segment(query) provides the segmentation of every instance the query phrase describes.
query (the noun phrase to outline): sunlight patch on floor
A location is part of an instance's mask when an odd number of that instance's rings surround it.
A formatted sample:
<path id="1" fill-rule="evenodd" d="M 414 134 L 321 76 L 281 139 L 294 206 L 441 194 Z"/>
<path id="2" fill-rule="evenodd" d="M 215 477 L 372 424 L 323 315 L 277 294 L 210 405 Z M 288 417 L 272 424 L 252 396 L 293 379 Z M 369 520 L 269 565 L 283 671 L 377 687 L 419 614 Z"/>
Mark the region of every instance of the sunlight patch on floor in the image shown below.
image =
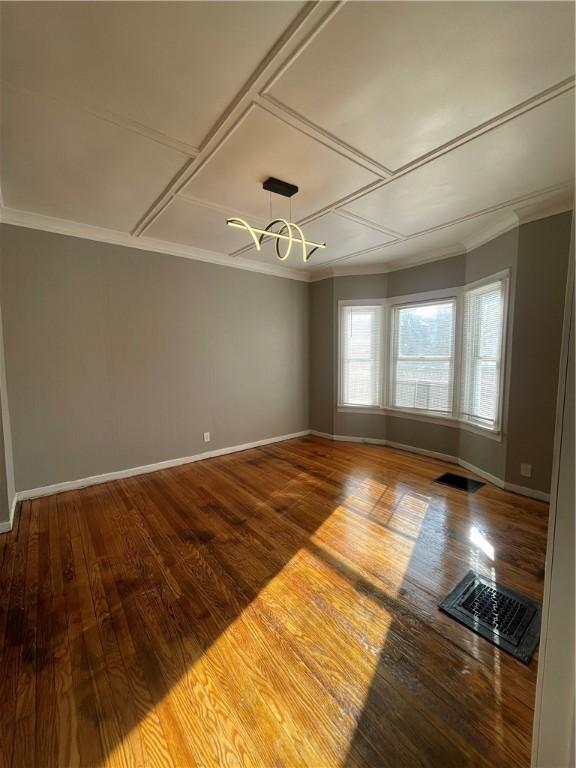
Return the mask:
<path id="1" fill-rule="evenodd" d="M 472 544 L 483 552 L 490 560 L 494 560 L 495 554 L 495 550 L 493 546 L 482 532 L 475 525 L 471 525 L 469 533 L 469 539 Z"/>
<path id="2" fill-rule="evenodd" d="M 254 765 L 254 754 L 283 754 L 287 764 L 321 765 L 325 768 L 338 768 L 346 763 L 394 616 L 391 606 L 404 580 L 431 498 L 408 492 L 399 499 L 390 493 L 391 514 L 406 515 L 410 521 L 402 536 L 392 530 L 383 539 L 382 526 L 357 511 L 362 508 L 367 516 L 390 489 L 383 482 L 368 480 L 357 486 L 331 513 L 303 547 L 297 551 L 203 652 L 199 650 L 193 618 L 189 630 L 168 643 L 175 667 L 180 672 L 166 694 L 137 726 L 140 739 L 163 708 L 172 724 L 172 737 L 180 739 L 203 765 Z M 123 765 L 126 757 L 122 742 L 109 752 L 105 765 Z M 353 555 L 354 563 L 342 554 L 345 550 Z M 346 700 L 348 705 L 343 710 L 338 702 Z"/>
<path id="3" fill-rule="evenodd" d="M 476 573 L 487 577 L 495 583 L 497 579 L 497 572 L 492 562 L 486 562 L 494 560 L 496 553 L 495 549 L 486 536 L 477 525 L 471 525 L 469 529 L 469 561 L 470 569 Z M 498 743 L 503 743 L 505 736 L 505 726 L 502 713 L 502 690 L 500 649 L 494 645 L 490 645 L 493 662 L 492 677 L 491 677 L 494 690 L 494 701 L 492 725 L 494 729 L 494 736 Z M 470 632 L 470 636 L 474 649 L 475 656 L 481 644 L 486 648 L 486 641 L 474 632 Z"/>
<path id="4" fill-rule="evenodd" d="M 403 495 L 395 507 L 389 519 L 388 524 L 389 528 L 412 538 L 416 540 L 420 533 L 422 525 L 429 509 L 431 497 L 410 492 Z"/>
<path id="5" fill-rule="evenodd" d="M 357 512 L 359 504 L 365 498 L 366 488 L 359 494 L 353 493 L 340 504 L 315 532 L 310 541 L 318 545 L 327 545 L 337 552 L 346 551 L 359 567 L 378 578 L 388 594 L 396 595 L 403 581 L 431 501 L 431 497 L 413 493 L 405 493 L 389 513 L 381 508 L 387 491 L 385 486 L 380 486 L 381 493 L 380 500 L 372 504 L 372 510 L 378 509 L 378 515 L 372 514 L 370 508 L 363 514 Z M 379 522 L 384 513 L 389 519 L 387 525 Z M 395 512 L 398 529 L 394 529 L 391 522 Z M 401 523 L 401 516 L 406 516 L 409 522 Z"/>
<path id="6" fill-rule="evenodd" d="M 348 551 L 354 551 L 354 563 L 339 553 L 334 518 L 345 519 L 350 514 L 349 507 L 359 501 L 354 494 L 339 506 L 311 538 L 309 548 L 319 570 L 328 569 L 335 583 L 328 594 L 322 589 L 318 590 L 334 609 L 334 616 L 349 616 L 349 625 L 341 627 L 342 648 L 338 659 L 343 660 L 347 648 L 351 648 L 351 657 L 358 659 L 357 650 L 353 650 L 355 642 L 364 648 L 364 665 L 360 668 L 352 660 L 347 682 L 354 681 L 356 706 L 353 716 L 354 722 L 349 730 L 342 732 L 342 745 L 347 754 L 354 738 L 355 728 L 361 717 L 369 695 L 390 628 L 394 621 L 394 612 L 390 608 L 405 578 L 421 527 L 426 516 L 431 498 L 415 494 L 405 494 L 400 503 L 413 514 L 410 526 L 412 542 L 403 538 L 398 549 L 398 539 L 385 542 L 386 555 L 394 561 L 394 568 L 378 568 L 380 542 L 371 528 L 375 523 L 367 519 L 359 520 L 356 514 L 350 524 L 347 537 L 338 539 Z M 327 648 L 322 655 L 330 657 L 330 639 L 326 638 Z M 380 499 L 387 491 L 386 487 L 381 487 Z M 358 634 L 358 626 L 362 626 L 362 634 Z"/>

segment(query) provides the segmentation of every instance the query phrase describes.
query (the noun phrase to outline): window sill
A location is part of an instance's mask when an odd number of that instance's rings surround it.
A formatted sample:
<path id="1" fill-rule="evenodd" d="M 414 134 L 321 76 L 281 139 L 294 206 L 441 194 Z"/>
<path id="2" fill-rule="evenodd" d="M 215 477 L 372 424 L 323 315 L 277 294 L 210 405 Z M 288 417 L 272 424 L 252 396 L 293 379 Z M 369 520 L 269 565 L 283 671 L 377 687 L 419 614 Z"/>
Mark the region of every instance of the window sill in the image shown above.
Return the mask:
<path id="1" fill-rule="evenodd" d="M 450 427 L 467 431 L 497 442 L 501 443 L 503 436 L 501 431 L 493 431 L 453 417 L 449 415 L 432 415 L 428 413 L 415 411 L 413 412 L 401 409 L 365 406 L 359 406 L 339 404 L 337 407 L 337 412 L 344 413 L 352 413 L 383 416 L 389 416 L 403 418 Z"/>

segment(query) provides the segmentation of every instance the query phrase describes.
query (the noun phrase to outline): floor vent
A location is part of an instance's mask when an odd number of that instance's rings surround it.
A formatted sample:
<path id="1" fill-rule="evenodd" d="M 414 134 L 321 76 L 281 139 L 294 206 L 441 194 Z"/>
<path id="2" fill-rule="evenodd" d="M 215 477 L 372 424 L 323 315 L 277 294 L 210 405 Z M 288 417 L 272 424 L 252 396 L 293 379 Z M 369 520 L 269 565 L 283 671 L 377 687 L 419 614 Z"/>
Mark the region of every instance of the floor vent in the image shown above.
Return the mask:
<path id="1" fill-rule="evenodd" d="M 440 605 L 441 610 L 467 627 L 524 662 L 528 664 L 539 641 L 541 612 L 539 606 L 533 601 L 499 584 L 470 571 Z"/>
<path id="2" fill-rule="evenodd" d="M 483 487 L 485 483 L 467 478 L 458 474 L 446 473 L 436 479 L 434 482 L 471 493 L 475 493 L 479 488 Z"/>

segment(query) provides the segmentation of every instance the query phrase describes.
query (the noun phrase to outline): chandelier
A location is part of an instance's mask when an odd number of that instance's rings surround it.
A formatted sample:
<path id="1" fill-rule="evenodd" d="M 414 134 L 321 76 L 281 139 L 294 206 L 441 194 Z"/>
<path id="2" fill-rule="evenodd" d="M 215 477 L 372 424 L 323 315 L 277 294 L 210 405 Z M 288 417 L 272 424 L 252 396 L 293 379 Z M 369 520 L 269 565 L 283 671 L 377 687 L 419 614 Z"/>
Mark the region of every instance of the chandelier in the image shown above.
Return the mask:
<path id="1" fill-rule="evenodd" d="M 255 227 L 247 223 L 244 219 L 234 217 L 227 219 L 227 225 L 232 227 L 246 230 L 250 234 L 257 251 L 260 251 L 265 238 L 274 239 L 277 257 L 283 261 L 290 255 L 293 245 L 300 246 L 303 261 L 307 262 L 316 250 L 325 248 L 327 244 L 306 240 L 300 225 L 283 218 L 275 218 L 264 228 Z M 290 198 L 298 192 L 298 187 L 292 184 L 271 177 L 263 183 L 263 189 L 272 193 Z M 282 253 L 280 247 L 281 242 L 286 244 L 286 251 Z"/>

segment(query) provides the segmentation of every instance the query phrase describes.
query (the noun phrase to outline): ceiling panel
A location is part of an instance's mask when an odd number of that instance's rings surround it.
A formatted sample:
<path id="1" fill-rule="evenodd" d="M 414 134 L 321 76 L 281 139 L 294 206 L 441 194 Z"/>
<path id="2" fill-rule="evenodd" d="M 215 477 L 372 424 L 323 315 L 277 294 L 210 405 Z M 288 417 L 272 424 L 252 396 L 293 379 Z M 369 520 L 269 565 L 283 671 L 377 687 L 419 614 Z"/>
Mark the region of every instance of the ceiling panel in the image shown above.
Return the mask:
<path id="1" fill-rule="evenodd" d="M 226 225 L 227 215 L 221 210 L 190 201 L 176 196 L 145 232 L 145 236 L 223 253 L 230 253 L 247 245 L 251 242 L 251 237 L 242 230 L 234 229 Z"/>
<path id="2" fill-rule="evenodd" d="M 304 4 L 300 2 L 15 2 L 2 4 L 2 77 L 17 86 L 64 98 L 75 103 L 112 112 L 182 141 L 197 146 Z"/>
<path id="3" fill-rule="evenodd" d="M 183 194 L 228 208 L 245 211 L 257 219 L 256 223 L 267 223 L 269 219 L 269 193 L 262 190 L 262 182 L 271 176 L 296 184 L 301 189 L 292 199 L 292 219 L 298 219 L 308 215 L 338 199 L 375 181 L 377 177 L 341 155 L 316 141 L 262 109 L 254 107 L 217 152 L 183 190 Z M 273 194 L 273 214 L 289 218 L 289 200 Z"/>
<path id="4" fill-rule="evenodd" d="M 122 231 L 130 231 L 158 193 L 182 166 L 187 157 L 182 153 L 108 122 L 63 104 L 4 87 L 2 91 L 2 134 L 1 157 L 4 204 L 9 207 Z"/>
<path id="5" fill-rule="evenodd" d="M 560 183 L 569 182 L 574 173 L 574 93 L 570 92 L 554 99 L 510 121 L 393 181 L 346 206 L 347 210 L 388 228 L 412 234 Z"/>
<path id="6" fill-rule="evenodd" d="M 396 169 L 573 74 L 574 70 L 574 3 L 563 2 L 353 2 L 344 6 L 272 88 L 271 95 L 303 116 L 389 168 Z"/>

